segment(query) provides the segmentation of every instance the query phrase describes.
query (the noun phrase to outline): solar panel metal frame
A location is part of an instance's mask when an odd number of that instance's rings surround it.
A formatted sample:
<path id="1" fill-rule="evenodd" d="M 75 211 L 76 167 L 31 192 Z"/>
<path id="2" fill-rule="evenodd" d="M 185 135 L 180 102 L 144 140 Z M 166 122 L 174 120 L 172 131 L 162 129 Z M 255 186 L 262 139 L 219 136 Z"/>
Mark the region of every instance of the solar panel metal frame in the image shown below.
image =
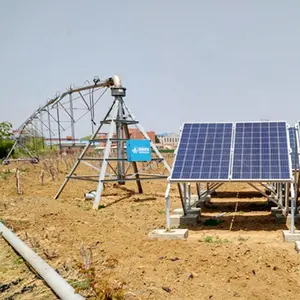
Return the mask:
<path id="1" fill-rule="evenodd" d="M 175 150 L 175 155 L 172 167 L 172 171 L 168 181 L 175 183 L 199 182 L 289 182 L 293 181 L 292 168 L 291 153 L 288 128 L 290 127 L 286 121 L 274 121 L 250 121 L 228 122 L 185 122 L 182 126 L 180 132 L 180 136 L 176 151 Z M 282 122 L 286 124 L 286 130 L 288 153 L 289 169 L 290 179 L 233 179 L 232 176 L 234 156 L 235 134 L 236 128 L 236 124 L 239 123 L 280 123 Z M 232 124 L 231 148 L 230 152 L 229 169 L 229 175 L 228 179 L 199 179 L 183 178 L 173 179 L 172 177 L 176 160 L 176 158 L 179 148 L 182 136 L 183 129 L 185 124 Z M 300 136 L 298 136 L 298 140 L 300 140 Z M 298 133 L 300 134 L 299 130 Z M 300 121 L 299 124 L 300 126 Z"/>
<path id="2" fill-rule="evenodd" d="M 234 122 L 184 122 L 180 130 L 180 136 L 176 151 L 175 150 L 175 155 L 172 167 L 172 171 L 170 176 L 169 179 L 170 182 L 229 182 L 230 180 L 230 168 L 232 158 L 231 157 L 232 155 L 234 130 Z M 231 144 L 230 153 L 229 166 L 228 179 L 188 179 L 190 178 L 185 179 L 179 178 L 181 179 L 173 179 L 172 177 L 176 160 L 177 155 L 181 141 L 184 127 L 187 124 L 230 124 L 232 125 Z"/>
<path id="3" fill-rule="evenodd" d="M 292 167 L 291 156 L 291 152 L 290 145 L 288 128 L 290 127 L 288 123 L 285 121 L 280 121 L 274 120 L 276 121 L 238 121 L 234 123 L 234 135 L 233 140 L 232 161 L 231 170 L 230 179 L 231 177 L 230 182 L 292 182 L 293 180 Z M 263 179 L 259 178 L 253 179 L 236 179 L 232 178 L 233 166 L 234 156 L 235 134 L 236 136 L 236 124 L 238 123 L 252 123 L 250 124 L 257 123 L 285 123 L 287 140 L 289 169 L 289 179 Z"/>
<path id="4" fill-rule="evenodd" d="M 292 166 L 292 171 L 299 171 L 300 167 L 300 160 L 299 143 L 299 126 L 298 124 L 300 123 L 298 123 L 293 127 L 292 126 L 288 129 L 292 128 L 296 129 L 295 130 L 296 144 L 297 155 L 297 159 L 296 163 L 298 163 L 298 167 L 296 168 L 297 169 L 293 168 L 293 163 Z M 295 156 L 295 153 L 293 153 L 293 149 L 291 148 L 291 160 L 292 162 L 292 157 Z M 291 146 L 291 144 L 289 145 Z"/>

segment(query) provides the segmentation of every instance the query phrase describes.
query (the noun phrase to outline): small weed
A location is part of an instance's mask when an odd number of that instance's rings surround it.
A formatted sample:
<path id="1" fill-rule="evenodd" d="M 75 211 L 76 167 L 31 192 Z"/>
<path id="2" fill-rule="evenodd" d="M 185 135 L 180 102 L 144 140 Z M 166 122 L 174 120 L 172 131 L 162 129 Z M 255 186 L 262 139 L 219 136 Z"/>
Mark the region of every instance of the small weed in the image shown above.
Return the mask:
<path id="1" fill-rule="evenodd" d="M 213 237 L 211 236 L 206 236 L 204 240 L 205 243 L 212 243 L 213 241 Z"/>
<path id="2" fill-rule="evenodd" d="M 23 261 L 22 257 L 18 256 L 13 260 L 13 264 L 17 266 L 21 265 L 24 261 Z"/>
<path id="3" fill-rule="evenodd" d="M 105 208 L 105 205 L 100 204 L 98 207 L 98 209 L 102 209 Z"/>
<path id="4" fill-rule="evenodd" d="M 158 213 L 161 214 L 165 214 L 165 210 L 158 210 Z"/>
<path id="5" fill-rule="evenodd" d="M 70 280 L 69 282 L 70 284 L 77 292 L 91 288 L 90 287 L 90 281 L 87 279 L 81 281 L 77 280 Z"/>
<path id="6" fill-rule="evenodd" d="M 1 177 L 5 180 L 7 180 L 9 175 L 12 173 L 10 169 L 7 169 L 3 171 L 1 175 Z"/>
<path id="7" fill-rule="evenodd" d="M 218 237 L 214 238 L 211 236 L 206 236 L 204 240 L 205 243 L 209 243 L 220 244 L 229 243 L 229 240 L 227 239 L 222 239 L 217 236 Z M 203 241 L 199 240 L 197 241 L 201 242 Z"/>

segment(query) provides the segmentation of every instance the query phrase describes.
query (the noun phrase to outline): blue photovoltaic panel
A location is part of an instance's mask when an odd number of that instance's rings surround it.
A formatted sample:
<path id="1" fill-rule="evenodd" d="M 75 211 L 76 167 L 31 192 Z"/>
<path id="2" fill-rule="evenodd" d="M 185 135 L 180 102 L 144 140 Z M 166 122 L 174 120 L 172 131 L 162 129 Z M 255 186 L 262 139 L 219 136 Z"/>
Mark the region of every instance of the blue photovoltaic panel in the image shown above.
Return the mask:
<path id="1" fill-rule="evenodd" d="M 236 123 L 233 161 L 232 180 L 251 180 L 255 181 L 272 180 L 290 180 L 291 176 L 291 172 L 289 162 L 289 150 L 287 134 L 287 126 L 286 122 L 247 122 L 245 123 Z"/>
<path id="2" fill-rule="evenodd" d="M 291 156 L 292 166 L 293 170 L 298 169 L 298 158 L 296 159 L 295 154 L 298 151 L 296 145 L 296 131 L 295 127 L 291 127 L 287 130 L 289 131 L 289 136 L 290 148 L 292 152 L 291 151 Z M 297 168 L 296 166 L 296 162 L 297 160 Z"/>
<path id="3" fill-rule="evenodd" d="M 171 180 L 197 180 L 202 181 L 219 180 L 223 181 L 229 179 L 230 157 L 232 138 L 232 133 L 233 123 L 194 123 L 196 124 L 186 123 L 183 128 L 172 173 Z"/>

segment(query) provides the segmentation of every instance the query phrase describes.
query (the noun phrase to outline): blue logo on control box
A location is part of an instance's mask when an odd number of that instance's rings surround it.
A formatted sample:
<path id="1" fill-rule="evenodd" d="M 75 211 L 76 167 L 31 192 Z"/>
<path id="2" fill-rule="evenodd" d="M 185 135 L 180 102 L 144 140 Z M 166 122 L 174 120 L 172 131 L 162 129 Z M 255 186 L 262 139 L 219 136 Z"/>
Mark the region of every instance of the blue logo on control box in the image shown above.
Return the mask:
<path id="1" fill-rule="evenodd" d="M 151 152 L 150 141 L 148 140 L 135 140 L 131 139 L 126 141 L 127 155 L 127 160 L 130 162 L 147 161 L 151 161 Z"/>

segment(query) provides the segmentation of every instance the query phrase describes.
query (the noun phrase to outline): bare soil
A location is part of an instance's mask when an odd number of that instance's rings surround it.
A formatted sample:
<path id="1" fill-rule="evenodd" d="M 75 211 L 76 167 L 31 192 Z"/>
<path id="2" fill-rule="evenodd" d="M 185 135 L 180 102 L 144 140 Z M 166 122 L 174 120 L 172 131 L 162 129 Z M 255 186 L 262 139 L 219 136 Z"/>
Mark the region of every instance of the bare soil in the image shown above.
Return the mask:
<path id="1" fill-rule="evenodd" d="M 136 194 L 136 187 L 134 182 L 121 186 L 106 185 L 101 205 L 105 206 L 97 211 L 91 209 L 92 203 L 83 199 L 83 193 L 95 188 L 95 185 L 81 181 L 74 181 L 68 185 L 59 200 L 53 199 L 67 172 L 63 166 L 53 182 L 49 173 L 45 172 L 43 186 L 39 179 L 43 163 L 35 166 L 17 163 L 0 167 L 0 219 L 36 251 L 83 295 L 91 299 L 100 299 L 105 294 L 114 294 L 116 299 L 199 299 L 299 299 L 300 281 L 300 258 L 294 249 L 294 244 L 284 243 L 282 237 L 282 230 L 287 228 L 286 224 L 279 221 L 271 215 L 270 208 L 265 199 L 250 193 L 251 189 L 245 185 L 233 184 L 225 184 L 214 197 L 211 206 L 204 209 L 199 225 L 189 228 L 189 238 L 185 241 L 174 241 L 148 240 L 147 234 L 152 230 L 165 227 L 165 205 L 164 194 L 166 187 L 166 180 L 143 182 L 144 194 Z M 0 295 L 0 299 L 5 299 L 22 289 L 23 285 L 36 285 L 32 290 L 15 296 L 10 299 L 52 299 L 56 298 L 46 286 L 32 274 L 23 263 L 16 263 L 17 257 L 4 241 L 0 239 L 0 284 L 8 283 L 23 278 L 22 282 L 8 289 Z M 202 221 L 221 212 L 227 213 L 221 218 L 224 222 L 217 226 L 205 226 Z M 14 171 L 17 166 L 21 171 L 21 196 L 16 193 Z M 93 255 L 90 271 L 84 269 L 82 249 Z M 172 190 L 172 209 L 180 207 L 179 196 L 175 185 Z"/>

